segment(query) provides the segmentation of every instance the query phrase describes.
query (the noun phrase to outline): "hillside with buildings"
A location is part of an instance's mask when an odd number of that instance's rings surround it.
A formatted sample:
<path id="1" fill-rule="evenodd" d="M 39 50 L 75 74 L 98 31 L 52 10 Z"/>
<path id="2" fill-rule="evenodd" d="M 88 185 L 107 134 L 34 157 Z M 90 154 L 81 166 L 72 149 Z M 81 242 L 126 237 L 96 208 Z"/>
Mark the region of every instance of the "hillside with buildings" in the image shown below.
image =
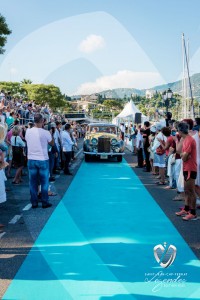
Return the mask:
<path id="1" fill-rule="evenodd" d="M 153 88 L 145 89 L 141 90 L 133 88 L 120 88 L 107 90 L 88 96 L 84 96 L 86 101 L 92 100 L 92 102 L 96 96 L 98 99 L 98 95 L 105 99 L 119 99 L 130 98 L 136 96 L 136 95 L 141 96 L 147 96 L 145 97 L 150 98 L 157 92 L 162 92 L 170 87 L 174 93 L 182 94 L 182 80 L 170 83 L 152 87 Z M 191 76 L 191 82 L 192 86 L 193 96 L 198 99 L 200 98 L 200 73 L 198 73 Z M 77 98 L 77 97 L 81 98 L 81 96 L 75 96 L 71 98 Z"/>

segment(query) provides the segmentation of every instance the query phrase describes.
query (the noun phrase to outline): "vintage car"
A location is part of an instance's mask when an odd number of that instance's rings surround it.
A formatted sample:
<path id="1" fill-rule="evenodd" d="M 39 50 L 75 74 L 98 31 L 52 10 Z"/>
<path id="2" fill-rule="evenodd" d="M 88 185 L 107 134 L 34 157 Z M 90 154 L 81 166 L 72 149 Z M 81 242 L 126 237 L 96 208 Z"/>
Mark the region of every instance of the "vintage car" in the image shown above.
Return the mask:
<path id="1" fill-rule="evenodd" d="M 99 123 L 92 123 L 88 124 L 86 133 L 83 146 L 83 150 L 85 155 L 85 161 L 89 161 L 92 155 L 100 158 L 101 159 L 107 159 L 112 157 L 116 157 L 118 162 L 122 162 L 122 157 L 124 154 L 124 143 L 122 139 L 121 138 L 121 133 L 119 127 L 113 124 Z"/>

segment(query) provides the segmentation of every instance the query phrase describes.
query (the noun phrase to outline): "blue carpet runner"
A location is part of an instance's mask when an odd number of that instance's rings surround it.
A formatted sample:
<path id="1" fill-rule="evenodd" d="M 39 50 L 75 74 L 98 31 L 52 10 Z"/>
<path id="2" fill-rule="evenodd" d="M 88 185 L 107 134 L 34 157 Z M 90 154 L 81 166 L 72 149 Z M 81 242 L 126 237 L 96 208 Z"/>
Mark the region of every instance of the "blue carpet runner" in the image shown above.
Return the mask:
<path id="1" fill-rule="evenodd" d="M 200 275 L 200 262 L 151 196 L 124 159 L 122 163 L 110 162 L 83 163 L 62 200 L 53 213 L 9 287 L 2 300 L 71 300 L 115 300 L 144 299 L 148 300 L 169 298 L 174 299 L 200 299 L 200 293 L 199 281 Z M 153 248 L 157 245 L 165 243 L 174 245 L 177 249 L 177 255 L 172 265 L 167 268 L 161 267 L 154 258 Z M 198 221 L 195 226 L 199 226 Z M 188 222 L 185 226 L 189 226 Z"/>

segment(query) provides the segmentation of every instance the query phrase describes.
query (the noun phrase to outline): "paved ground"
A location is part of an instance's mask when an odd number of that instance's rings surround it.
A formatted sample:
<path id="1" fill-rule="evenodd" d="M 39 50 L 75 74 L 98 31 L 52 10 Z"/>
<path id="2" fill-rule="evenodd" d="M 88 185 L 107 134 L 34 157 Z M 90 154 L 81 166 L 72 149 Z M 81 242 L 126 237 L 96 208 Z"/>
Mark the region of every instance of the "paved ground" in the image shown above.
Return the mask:
<path id="1" fill-rule="evenodd" d="M 76 154 L 78 154 L 77 158 L 71 167 L 74 176 L 67 176 L 63 174 L 57 176 L 55 183 L 51 183 L 51 191 L 52 191 L 58 194 L 54 197 L 50 197 L 50 202 L 54 205 L 50 208 L 46 209 L 39 208 L 35 210 L 31 209 L 29 192 L 28 177 L 26 176 L 23 177 L 23 183 L 18 186 L 12 186 L 12 179 L 7 180 L 6 186 L 12 190 L 7 193 L 7 201 L 0 205 L 0 223 L 7 225 L 0 232 L 0 300 L 11 280 L 13 279 L 15 275 L 35 241 L 57 205 L 59 203 L 74 177 L 78 168 L 82 161 L 83 157 L 82 150 L 78 150 Z"/>
<path id="2" fill-rule="evenodd" d="M 50 198 L 53 204 L 52 208 L 44 210 L 41 208 L 34 210 L 30 209 L 29 202 L 29 191 L 27 179 L 28 178 L 24 177 L 24 183 L 19 186 L 12 187 L 11 180 L 8 181 L 7 186 L 12 188 L 12 191 L 8 192 L 8 201 L 0 206 L 0 222 L 8 225 L 0 233 L 0 297 L 3 295 L 9 283 L 13 278 L 36 239 L 57 205 L 63 196 L 74 177 L 61 175 L 51 187 L 52 191 L 56 192 L 57 196 Z M 154 179 L 147 173 L 143 173 L 141 169 L 135 169 L 134 166 L 135 157 L 128 151 L 125 158 L 130 165 L 134 170 L 142 182 L 165 213 L 189 245 L 199 259 L 200 257 L 200 221 L 186 223 L 174 215 L 175 212 L 183 202 L 173 202 L 172 199 L 175 195 L 175 191 L 165 191 L 163 187 L 159 187 L 154 184 Z M 81 153 L 72 167 L 74 175 L 75 174 L 80 165 L 83 158 Z M 142 211 L 146 207 L 136 207 L 136 211 L 137 215 L 141 210 L 141 218 L 142 216 Z"/>

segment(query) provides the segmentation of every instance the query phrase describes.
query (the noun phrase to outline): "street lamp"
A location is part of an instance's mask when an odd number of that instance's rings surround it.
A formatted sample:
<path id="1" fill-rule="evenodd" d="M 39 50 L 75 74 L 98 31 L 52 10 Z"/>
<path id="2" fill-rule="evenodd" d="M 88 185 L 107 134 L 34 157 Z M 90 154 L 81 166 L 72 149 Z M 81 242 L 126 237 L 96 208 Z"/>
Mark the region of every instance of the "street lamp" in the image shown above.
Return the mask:
<path id="1" fill-rule="evenodd" d="M 172 90 L 169 88 L 168 89 L 168 90 L 163 92 L 162 95 L 162 97 L 166 107 L 166 113 L 168 113 L 169 104 L 173 94 Z"/>

